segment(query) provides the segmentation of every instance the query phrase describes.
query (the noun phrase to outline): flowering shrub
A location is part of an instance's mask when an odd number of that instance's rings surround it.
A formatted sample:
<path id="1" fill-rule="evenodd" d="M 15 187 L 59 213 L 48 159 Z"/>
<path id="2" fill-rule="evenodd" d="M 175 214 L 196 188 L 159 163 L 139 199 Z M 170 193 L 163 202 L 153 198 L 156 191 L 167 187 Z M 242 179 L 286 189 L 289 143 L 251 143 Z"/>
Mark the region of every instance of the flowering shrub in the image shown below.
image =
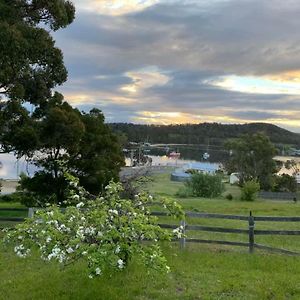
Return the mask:
<path id="1" fill-rule="evenodd" d="M 28 219 L 23 223 L 17 226 L 15 230 L 7 234 L 5 240 L 15 244 L 14 252 L 20 257 L 27 257 L 33 248 L 37 247 L 43 260 L 48 261 L 56 260 L 65 266 L 79 260 L 86 260 L 90 278 L 116 270 L 123 270 L 128 264 L 132 257 L 137 257 L 139 261 L 147 266 L 162 271 L 168 271 L 169 268 L 160 248 L 158 242 L 162 240 L 170 240 L 175 237 L 181 237 L 183 228 L 179 227 L 172 232 L 160 228 L 157 224 L 157 218 L 150 215 L 149 204 L 154 202 L 152 196 L 143 193 L 136 195 L 134 200 L 121 199 L 119 195 L 122 191 L 121 184 L 112 182 L 107 186 L 105 195 L 91 200 L 88 194 L 83 188 L 79 187 L 77 178 L 67 175 L 69 182 L 69 195 L 68 202 L 60 205 L 73 204 L 63 209 L 61 206 L 49 206 L 45 209 L 37 210 L 33 218 Z M 179 205 L 175 202 L 162 199 L 161 203 L 174 217 L 183 217 L 183 213 Z"/>

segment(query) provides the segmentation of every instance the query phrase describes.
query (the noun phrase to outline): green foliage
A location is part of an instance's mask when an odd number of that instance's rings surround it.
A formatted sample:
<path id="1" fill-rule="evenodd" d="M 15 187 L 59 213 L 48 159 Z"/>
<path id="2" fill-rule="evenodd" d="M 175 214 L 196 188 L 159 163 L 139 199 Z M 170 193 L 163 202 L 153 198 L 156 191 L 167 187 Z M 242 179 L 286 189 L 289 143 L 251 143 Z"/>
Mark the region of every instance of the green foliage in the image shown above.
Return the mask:
<path id="1" fill-rule="evenodd" d="M 62 84 L 67 79 L 67 72 L 64 66 L 62 52 L 57 48 L 49 32 L 48 28 L 55 30 L 65 27 L 73 21 L 75 13 L 75 9 L 70 1 L 62 0 L 53 0 L 49 1 L 43 0 L 36 1 L 24 0 L 0 0 L 0 39 L 1 43 L 0 52 L 0 86 L 8 98 L 14 100 L 26 101 L 35 104 L 41 104 L 50 96 L 51 90 L 54 86 Z"/>
<path id="2" fill-rule="evenodd" d="M 183 186 L 179 188 L 175 195 L 176 196 L 180 198 L 187 198 L 192 196 L 193 195 L 193 191 L 191 190 L 190 186 L 185 185 L 187 186 Z"/>
<path id="3" fill-rule="evenodd" d="M 125 123 L 114 123 L 110 125 L 115 132 L 122 132 L 127 136 L 129 141 L 141 142 L 148 141 L 151 143 L 188 144 L 207 144 L 209 139 L 209 145 L 214 145 L 223 146 L 225 141 L 231 138 L 237 138 L 245 134 L 252 135 L 259 132 L 264 132 L 274 144 L 287 144 L 300 145 L 300 138 L 299 134 L 291 132 L 271 124 L 263 123 L 235 124 L 206 123 L 194 124 L 148 125 Z M 219 158 L 224 158 L 224 154 L 213 153 L 212 149 L 210 153 Z M 199 148 L 197 153 L 199 158 Z"/>
<path id="4" fill-rule="evenodd" d="M 260 190 L 260 185 L 258 181 L 254 180 L 249 180 L 244 183 L 241 189 L 241 200 L 246 201 L 254 201 L 256 197 L 257 192 Z"/>
<path id="5" fill-rule="evenodd" d="M 235 172 L 239 173 L 240 184 L 243 185 L 247 181 L 257 179 L 262 189 L 266 190 L 270 190 L 272 186 L 272 177 L 276 170 L 276 164 L 273 158 L 276 153 L 276 149 L 267 136 L 261 133 L 251 135 L 245 135 L 237 139 L 228 141 L 226 145 L 227 149 L 232 153 L 228 163 L 230 171 L 234 170 Z"/>
<path id="6" fill-rule="evenodd" d="M 224 185 L 222 182 L 222 177 L 218 175 L 214 175 L 202 173 L 197 173 L 199 174 L 193 174 L 190 180 L 188 180 L 185 184 L 187 191 L 191 193 L 189 196 L 210 198 L 219 196 L 224 190 Z"/>
<path id="7" fill-rule="evenodd" d="M 103 187 L 108 184 L 111 179 L 117 180 L 119 175 L 120 168 L 124 165 L 124 157 L 117 139 L 110 129 L 104 122 L 104 117 L 100 110 L 94 109 L 87 113 L 82 113 L 61 100 L 63 99 L 57 94 L 48 105 L 48 108 L 43 119 L 35 122 L 33 127 L 37 138 L 37 144 L 26 154 L 36 153 L 29 158 L 40 170 L 36 172 L 32 178 L 25 176 L 21 176 L 21 189 L 35 198 L 40 206 L 43 202 L 56 203 L 66 200 L 66 182 L 63 173 L 67 171 L 71 172 L 80 178 L 80 183 L 91 193 L 96 195 L 103 190 Z"/>
<path id="8" fill-rule="evenodd" d="M 181 238 L 183 228 L 179 227 L 171 232 L 157 225 L 157 218 L 150 215 L 149 206 L 154 200 L 152 196 L 144 193 L 137 194 L 134 200 L 130 200 L 119 198 L 122 191 L 121 184 L 111 182 L 105 189 L 106 191 L 104 195 L 95 199 L 90 199 L 89 194 L 78 184 L 80 180 L 67 173 L 68 191 L 69 195 L 66 201 L 70 205 L 62 212 L 60 206 L 50 206 L 44 210 L 37 211 L 34 217 L 17 226 L 15 231 L 7 233 L 5 241 L 15 243 L 14 251 L 19 257 L 23 258 L 29 255 L 33 249 L 38 249 L 44 262 L 54 260 L 65 266 L 80 260 L 86 262 L 90 278 L 104 274 L 125 269 L 133 257 L 145 265 L 163 272 L 168 272 L 169 268 L 163 255 L 158 242 L 164 240 L 170 241 L 174 237 Z M 184 218 L 183 212 L 177 203 L 166 199 L 158 199 L 173 217 Z M 141 243 L 144 239 L 148 243 Z"/>
<path id="9" fill-rule="evenodd" d="M 228 200 L 233 200 L 233 195 L 230 193 L 229 193 L 224 197 Z"/>
<path id="10" fill-rule="evenodd" d="M 287 174 L 282 174 L 282 175 L 274 177 L 274 184 L 273 191 L 276 192 L 296 192 L 297 190 L 297 182 L 295 177 Z"/>

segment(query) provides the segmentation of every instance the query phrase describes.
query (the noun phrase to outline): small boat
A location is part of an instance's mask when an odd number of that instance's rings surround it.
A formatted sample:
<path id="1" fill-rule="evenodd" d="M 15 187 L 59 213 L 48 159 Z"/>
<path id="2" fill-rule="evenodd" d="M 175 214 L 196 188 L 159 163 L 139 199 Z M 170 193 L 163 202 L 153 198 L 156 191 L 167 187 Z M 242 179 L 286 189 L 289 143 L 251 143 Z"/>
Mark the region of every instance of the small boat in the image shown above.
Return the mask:
<path id="1" fill-rule="evenodd" d="M 178 152 L 172 151 L 174 152 L 171 152 L 167 155 L 171 158 L 179 158 L 181 154 Z"/>

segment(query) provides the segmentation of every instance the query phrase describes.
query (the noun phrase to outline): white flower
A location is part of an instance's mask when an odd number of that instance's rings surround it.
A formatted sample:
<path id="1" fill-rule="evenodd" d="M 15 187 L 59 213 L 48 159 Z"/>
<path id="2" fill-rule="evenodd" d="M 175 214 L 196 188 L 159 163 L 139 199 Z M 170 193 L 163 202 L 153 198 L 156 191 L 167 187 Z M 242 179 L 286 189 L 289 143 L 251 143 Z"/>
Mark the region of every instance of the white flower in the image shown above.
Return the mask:
<path id="1" fill-rule="evenodd" d="M 93 279 L 93 275 L 91 274 L 90 273 L 88 277 L 91 279 Z"/>
<path id="2" fill-rule="evenodd" d="M 119 270 L 120 268 L 121 270 L 124 266 L 124 261 L 121 259 L 120 258 L 117 262 Z"/>
<path id="3" fill-rule="evenodd" d="M 81 202 L 77 204 L 76 207 L 76 208 L 80 208 L 84 206 L 84 204 L 85 203 Z M 78 196 L 78 200 L 79 198 L 79 196 L 78 195 L 74 195 L 76 196 Z M 73 195 L 73 199 L 74 197 Z"/>
<path id="4" fill-rule="evenodd" d="M 82 254 L 83 256 L 87 255 L 88 252 L 87 251 L 83 251 Z"/>
<path id="5" fill-rule="evenodd" d="M 112 214 L 118 215 L 118 211 L 116 210 L 109 209 L 108 212 Z"/>
<path id="6" fill-rule="evenodd" d="M 72 247 L 68 247 L 70 248 L 66 249 L 66 252 L 69 254 L 73 253 L 74 251 Z"/>
<path id="7" fill-rule="evenodd" d="M 98 275 L 102 274 L 101 273 L 101 270 L 98 266 L 95 270 L 95 274 Z"/>
<path id="8" fill-rule="evenodd" d="M 120 251 L 120 247 L 119 244 L 116 248 L 115 252 L 117 255 Z"/>
<path id="9" fill-rule="evenodd" d="M 46 240 L 47 243 L 51 242 L 52 239 L 49 235 Z"/>

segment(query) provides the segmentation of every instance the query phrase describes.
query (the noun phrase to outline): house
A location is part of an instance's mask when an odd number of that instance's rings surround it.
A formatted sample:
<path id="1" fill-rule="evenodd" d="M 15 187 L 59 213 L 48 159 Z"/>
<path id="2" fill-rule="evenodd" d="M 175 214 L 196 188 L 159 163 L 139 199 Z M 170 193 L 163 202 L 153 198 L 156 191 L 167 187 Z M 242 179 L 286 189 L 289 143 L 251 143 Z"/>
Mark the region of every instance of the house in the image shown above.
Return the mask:
<path id="1" fill-rule="evenodd" d="M 236 173 L 231 173 L 230 176 L 229 181 L 231 185 L 238 183 L 239 183 L 239 179 L 238 175 L 240 174 Z"/>
<path id="2" fill-rule="evenodd" d="M 220 164 L 216 163 L 202 162 L 192 162 L 186 164 L 181 168 L 176 169 L 171 175 L 171 180 L 174 181 L 185 181 L 189 179 L 192 176 L 191 171 L 195 171 L 200 173 L 215 174 L 216 171 L 221 169 L 221 168 Z"/>

